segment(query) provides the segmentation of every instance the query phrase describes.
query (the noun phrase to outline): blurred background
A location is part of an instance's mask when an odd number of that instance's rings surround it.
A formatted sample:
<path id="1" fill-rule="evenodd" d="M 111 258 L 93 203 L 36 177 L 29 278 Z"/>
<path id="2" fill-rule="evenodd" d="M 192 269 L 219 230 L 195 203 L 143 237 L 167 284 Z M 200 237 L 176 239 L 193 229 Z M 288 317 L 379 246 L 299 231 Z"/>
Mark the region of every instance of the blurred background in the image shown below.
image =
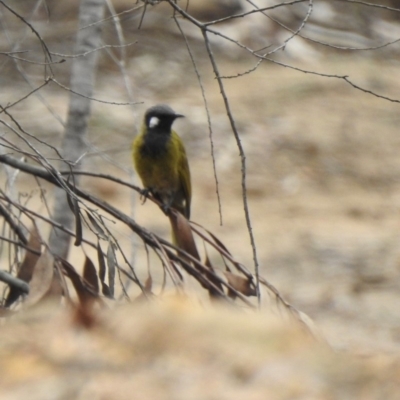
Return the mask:
<path id="1" fill-rule="evenodd" d="M 400 257 L 400 186 L 399 129 L 400 73 L 399 67 L 400 13 L 397 1 L 381 0 L 365 4 L 342 1 L 303 2 L 230 19 L 211 26 L 219 35 L 208 35 L 225 88 L 246 156 L 247 196 L 261 272 L 295 307 L 307 313 L 335 346 L 355 345 L 362 348 L 399 349 L 400 325 L 398 316 Z M 103 42 L 95 87 L 95 98 L 109 103 L 93 102 L 88 137 L 89 151 L 85 157 L 85 170 L 106 173 L 128 180 L 133 177 L 130 146 L 147 108 L 158 103 L 166 103 L 187 117 L 174 125 L 185 142 L 191 167 L 194 197 L 191 218 L 216 234 L 239 261 L 254 271 L 253 256 L 243 210 L 240 156 L 200 30 L 187 20 L 178 17 L 180 29 L 174 19 L 171 6 L 165 2 L 152 6 L 123 0 L 108 0 L 105 18 L 101 23 Z M 44 82 L 49 69 L 41 64 L 44 60 L 40 41 L 21 20 L 0 5 L 0 104 L 4 106 L 21 99 Z M 68 87 L 76 37 L 79 1 L 27 1 L 9 5 L 35 27 L 57 60 L 66 59 L 63 63 L 51 65 L 51 70 L 58 82 Z M 27 132 L 54 146 L 60 146 L 70 93 L 55 84 L 50 84 L 10 108 L 10 113 Z M 140 224 L 168 239 L 170 227 L 161 212 L 150 202 L 141 205 L 137 194 L 111 183 L 86 177 L 81 183 L 100 197 L 134 216 Z M 277 1 L 229 1 L 194 0 L 178 4 L 199 21 L 212 21 L 281 3 Z M 15 197 L 45 213 L 36 181 L 20 173 L 12 187 Z M 144 250 L 125 228 L 116 226 L 114 230 L 124 246 L 137 252 L 137 268 L 147 274 Z M 0 134 L 3 138 L 24 145 L 3 123 Z M 214 153 L 221 207 L 219 214 L 211 149 Z M 201 77 L 211 121 L 211 136 L 202 93 L 197 74 Z M 250 50 L 269 55 L 261 65 Z M 18 57 L 34 62 L 8 57 L 3 53 L 18 50 Z M 83 260 L 83 254 L 78 251 L 70 255 L 73 260 Z M 10 172 L 2 168 L 2 180 L 10 179 Z M 345 76 L 362 91 L 343 80 Z M 186 45 L 188 41 L 196 71 Z M 51 195 L 51 186 L 42 185 Z M 134 105 L 109 104 L 138 102 Z"/>

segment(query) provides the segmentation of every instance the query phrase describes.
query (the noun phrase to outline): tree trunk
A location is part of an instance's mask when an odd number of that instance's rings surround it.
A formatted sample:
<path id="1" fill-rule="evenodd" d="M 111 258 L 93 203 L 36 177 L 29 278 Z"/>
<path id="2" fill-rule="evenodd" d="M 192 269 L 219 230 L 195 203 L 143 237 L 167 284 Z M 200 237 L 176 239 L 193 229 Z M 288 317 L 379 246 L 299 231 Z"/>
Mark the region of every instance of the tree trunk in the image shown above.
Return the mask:
<path id="1" fill-rule="evenodd" d="M 93 89 L 97 66 L 98 52 L 89 52 L 101 46 L 101 23 L 95 23 L 102 19 L 104 14 L 104 0 L 81 0 L 79 12 L 79 27 L 74 54 L 87 54 L 73 59 L 70 86 L 71 90 L 68 117 L 61 150 L 64 159 L 77 164 L 72 168 L 81 169 L 82 157 L 86 151 L 85 137 L 91 109 L 91 102 L 89 98 L 93 96 Z M 74 216 L 68 205 L 67 197 L 63 189 L 55 188 L 55 200 L 53 212 L 53 219 L 67 228 L 72 228 Z M 57 228 L 53 228 L 50 235 L 50 247 L 52 252 L 63 258 L 67 257 L 70 244 L 70 236 Z M 62 161 L 59 166 L 63 169 L 68 165 Z M 75 175 L 75 183 L 79 178 Z M 77 95 L 72 92 L 78 93 L 82 96 Z"/>

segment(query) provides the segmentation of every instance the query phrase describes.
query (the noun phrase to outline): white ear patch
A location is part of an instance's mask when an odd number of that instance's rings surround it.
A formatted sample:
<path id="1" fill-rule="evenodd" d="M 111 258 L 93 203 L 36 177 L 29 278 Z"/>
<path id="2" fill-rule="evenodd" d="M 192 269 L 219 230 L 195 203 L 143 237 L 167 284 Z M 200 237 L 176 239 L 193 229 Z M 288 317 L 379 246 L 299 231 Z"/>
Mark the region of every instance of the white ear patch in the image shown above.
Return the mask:
<path id="1" fill-rule="evenodd" d="M 153 116 L 153 118 L 152 116 L 149 122 L 149 127 L 152 128 L 156 127 L 159 124 L 160 120 L 158 117 Z"/>

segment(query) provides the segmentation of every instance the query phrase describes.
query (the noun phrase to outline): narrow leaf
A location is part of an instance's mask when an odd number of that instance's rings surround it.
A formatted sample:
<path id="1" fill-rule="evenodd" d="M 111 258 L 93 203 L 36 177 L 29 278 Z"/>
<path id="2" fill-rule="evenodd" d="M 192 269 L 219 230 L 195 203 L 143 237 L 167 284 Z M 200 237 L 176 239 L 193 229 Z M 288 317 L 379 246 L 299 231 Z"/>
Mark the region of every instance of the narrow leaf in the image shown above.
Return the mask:
<path id="1" fill-rule="evenodd" d="M 75 217 L 75 234 L 76 236 L 74 244 L 75 246 L 79 246 L 81 244 L 82 240 L 82 221 L 81 219 L 79 206 L 77 200 L 68 194 L 67 195 L 67 201 L 69 206 Z"/>
<path id="2" fill-rule="evenodd" d="M 103 254 L 100 244 L 100 242 L 98 242 L 97 247 L 97 251 L 99 267 L 99 276 L 102 287 L 102 294 L 105 296 L 110 297 L 110 291 L 108 285 L 105 283 L 106 265 Z"/>
<path id="3" fill-rule="evenodd" d="M 97 232 L 102 239 L 106 239 L 107 237 L 104 231 L 100 225 L 96 220 L 91 214 L 90 212 L 86 210 L 86 213 L 93 227 Z"/>
<path id="4" fill-rule="evenodd" d="M 68 304 L 72 305 L 73 304 L 70 293 L 69 292 L 69 288 L 63 272 L 63 266 L 61 262 L 57 260 L 56 259 L 55 266 L 55 274 L 54 276 L 58 278 L 62 293 L 62 294 L 65 298 Z"/>
<path id="5" fill-rule="evenodd" d="M 216 245 L 226 252 L 227 254 L 231 255 L 231 254 L 227 248 L 222 242 L 221 240 L 216 237 L 213 233 L 205 228 L 201 225 L 197 223 L 193 222 L 190 222 L 193 224 L 199 227 L 205 231 L 214 241 Z"/>
<path id="6" fill-rule="evenodd" d="M 83 270 L 83 277 L 88 285 L 92 288 L 94 292 L 98 294 L 99 292 L 99 286 L 96 268 L 90 258 L 86 256 L 86 258 Z"/>
<path id="7" fill-rule="evenodd" d="M 145 282 L 144 289 L 145 292 L 151 294 L 152 292 L 152 283 L 153 283 L 151 275 L 148 275 L 148 276 Z"/>
<path id="8" fill-rule="evenodd" d="M 218 247 L 219 247 L 224 250 L 227 254 L 231 255 L 231 254 L 227 248 L 213 233 L 208 230 L 206 230 L 207 232 L 212 238 Z"/>
<path id="9" fill-rule="evenodd" d="M 28 243 L 28 247 L 34 251 L 26 250 L 25 256 L 17 273 L 17 278 L 22 280 L 26 282 L 30 282 L 33 274 L 34 267 L 40 256 L 41 248 L 41 238 L 39 233 L 35 225 L 34 226 L 31 231 Z M 18 299 L 22 292 L 17 287 L 11 287 L 9 292 L 5 301 L 5 306 L 9 307 Z"/>
<path id="10" fill-rule="evenodd" d="M 86 285 L 73 266 L 65 260 L 61 260 L 62 265 L 66 275 L 71 281 L 74 287 L 79 299 L 81 305 L 84 306 L 92 305 L 93 302 L 98 298 L 97 294 Z"/>
<path id="11" fill-rule="evenodd" d="M 222 256 L 224 255 L 221 251 L 225 252 L 229 257 L 233 257 L 225 245 L 223 244 L 221 240 L 216 237 L 213 233 L 197 223 L 191 222 L 193 224 L 197 226 L 198 226 L 209 234 L 214 241 L 216 246 L 217 246 L 217 251 L 219 251 Z M 248 278 L 251 279 L 252 275 L 242 264 L 232 259 L 230 260 L 237 270 L 243 274 Z M 223 258 L 224 260 L 225 265 L 227 270 L 230 271 L 230 269 L 226 263 L 224 257 Z"/>
<path id="12" fill-rule="evenodd" d="M 115 253 L 114 248 L 112 242 L 110 242 L 107 251 L 107 255 L 108 275 L 109 289 L 110 295 L 113 299 L 114 295 L 115 274 L 116 272 L 117 262 Z"/>

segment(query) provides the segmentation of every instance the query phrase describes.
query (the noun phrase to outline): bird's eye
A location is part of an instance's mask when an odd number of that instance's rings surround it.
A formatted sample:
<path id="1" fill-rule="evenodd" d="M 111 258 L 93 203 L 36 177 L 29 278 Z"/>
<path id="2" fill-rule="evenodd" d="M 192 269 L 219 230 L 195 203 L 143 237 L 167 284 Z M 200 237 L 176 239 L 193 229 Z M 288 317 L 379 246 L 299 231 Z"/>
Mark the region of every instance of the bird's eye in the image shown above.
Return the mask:
<path id="1" fill-rule="evenodd" d="M 152 128 L 156 127 L 159 123 L 160 121 L 158 117 L 153 116 L 152 118 L 151 116 L 149 123 L 149 127 Z"/>

